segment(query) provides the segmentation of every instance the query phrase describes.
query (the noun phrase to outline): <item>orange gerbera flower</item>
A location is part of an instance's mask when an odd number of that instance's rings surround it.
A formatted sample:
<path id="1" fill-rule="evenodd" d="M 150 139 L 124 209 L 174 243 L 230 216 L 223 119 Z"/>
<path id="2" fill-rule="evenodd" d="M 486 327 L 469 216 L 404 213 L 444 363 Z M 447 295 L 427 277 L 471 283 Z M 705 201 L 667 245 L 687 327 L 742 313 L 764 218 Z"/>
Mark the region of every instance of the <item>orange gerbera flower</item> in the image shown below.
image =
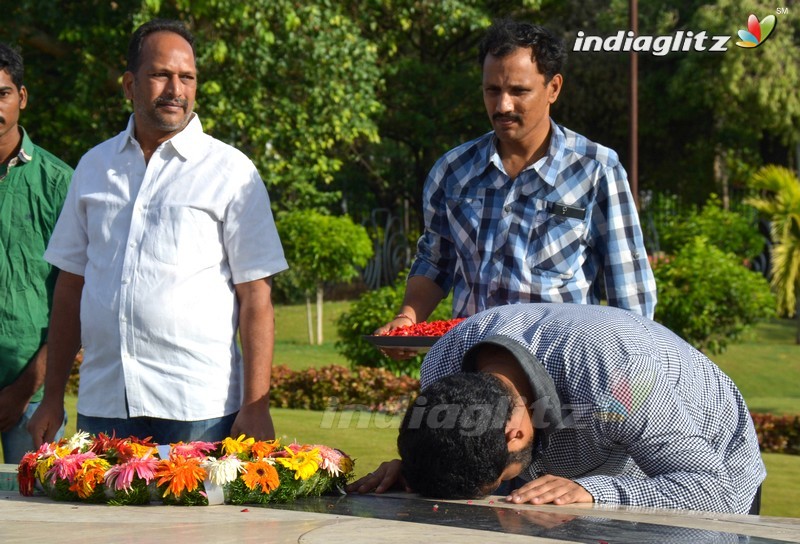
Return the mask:
<path id="1" fill-rule="evenodd" d="M 171 493 L 173 496 L 178 497 L 182 494 L 184 490 L 190 492 L 196 489 L 206 476 L 206 472 L 200 465 L 202 460 L 198 458 L 188 458 L 177 455 L 161 461 L 156 471 L 155 475 L 158 479 L 157 485 L 169 484 L 163 495 L 165 497 Z"/>
<path id="2" fill-rule="evenodd" d="M 279 486 L 280 480 L 277 469 L 264 459 L 244 464 L 244 473 L 241 478 L 249 490 L 253 490 L 260 485 L 262 493 L 269 493 Z"/>
<path id="3" fill-rule="evenodd" d="M 280 442 L 276 439 L 277 440 L 265 441 L 258 441 L 253 444 L 250 451 L 252 456 L 257 459 L 268 457 L 273 451 L 277 450 L 280 446 Z"/>
<path id="4" fill-rule="evenodd" d="M 105 473 L 110 467 L 109 463 L 103 459 L 95 457 L 86 460 L 82 465 L 75 475 L 74 481 L 69 490 L 77 493 L 79 497 L 84 499 L 90 497 L 95 491 L 97 485 L 103 482 Z"/>

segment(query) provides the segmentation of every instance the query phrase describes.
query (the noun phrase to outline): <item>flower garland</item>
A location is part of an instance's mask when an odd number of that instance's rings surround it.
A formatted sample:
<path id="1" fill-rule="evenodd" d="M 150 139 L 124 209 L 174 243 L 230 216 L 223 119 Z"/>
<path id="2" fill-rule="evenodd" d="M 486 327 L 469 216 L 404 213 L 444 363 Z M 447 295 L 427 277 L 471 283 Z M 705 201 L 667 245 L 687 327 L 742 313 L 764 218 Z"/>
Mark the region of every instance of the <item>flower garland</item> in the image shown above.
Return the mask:
<path id="1" fill-rule="evenodd" d="M 176 505 L 241 504 L 265 504 L 273 502 L 289 502 L 302 496 L 316 496 L 335 491 L 343 492 L 343 487 L 353 476 L 354 461 L 341 451 L 323 445 L 291 444 L 283 447 L 278 440 L 258 441 L 243 435 L 213 443 L 204 442 L 176 443 L 166 447 L 134 437 L 120 438 L 78 432 L 71 438 L 44 444 L 36 451 L 27 453 L 18 466 L 19 491 L 22 495 L 31 496 L 40 491 L 57 500 L 118 504 L 145 504 L 153 502 Z"/>

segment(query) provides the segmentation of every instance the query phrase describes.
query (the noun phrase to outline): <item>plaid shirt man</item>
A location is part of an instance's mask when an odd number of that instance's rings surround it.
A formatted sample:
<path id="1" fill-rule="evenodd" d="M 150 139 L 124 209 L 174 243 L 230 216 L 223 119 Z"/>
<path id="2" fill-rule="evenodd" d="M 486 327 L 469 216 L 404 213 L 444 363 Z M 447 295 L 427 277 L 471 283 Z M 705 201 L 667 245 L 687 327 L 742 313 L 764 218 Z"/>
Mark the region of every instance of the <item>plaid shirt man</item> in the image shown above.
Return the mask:
<path id="1" fill-rule="evenodd" d="M 530 399 L 536 434 L 532 464 L 519 475 L 527 482 L 548 473 L 576 481 L 600 503 L 740 513 L 747 513 L 757 490 L 766 474 L 751 416 L 737 386 L 709 359 L 660 324 L 616 308 L 559 304 L 524 304 L 495 308 L 464 321 L 439 340 L 426 356 L 421 369 L 422 395 L 429 384 L 453 373 L 475 371 L 469 349 L 482 341 L 504 346 L 513 354 L 528 375 L 534 398 Z"/>
<path id="2" fill-rule="evenodd" d="M 599 278 L 604 277 L 607 303 L 653 318 L 656 302 L 656 285 L 647 257 L 638 216 L 624 170 L 615 152 L 551 121 L 549 153 L 512 179 L 506 174 L 497 149 L 494 131 L 452 150 L 437 161 L 427 179 L 424 194 L 425 231 L 418 243 L 418 251 L 409 276 L 427 276 L 447 293 L 453 287 L 453 317 L 465 317 L 498 305 L 529 302 L 556 302 L 599 304 L 603 293 Z"/>

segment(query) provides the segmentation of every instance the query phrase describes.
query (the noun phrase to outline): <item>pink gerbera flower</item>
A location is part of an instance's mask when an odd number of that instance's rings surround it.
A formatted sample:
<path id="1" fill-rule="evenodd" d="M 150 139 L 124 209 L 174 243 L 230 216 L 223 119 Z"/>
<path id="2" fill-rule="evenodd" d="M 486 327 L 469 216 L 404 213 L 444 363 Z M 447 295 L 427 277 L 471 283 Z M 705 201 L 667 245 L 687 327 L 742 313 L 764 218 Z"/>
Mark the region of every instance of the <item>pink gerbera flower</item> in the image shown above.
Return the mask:
<path id="1" fill-rule="evenodd" d="M 47 475 L 50 479 L 51 483 L 55 484 L 57 480 L 67 480 L 70 484 L 74 483 L 75 475 L 85 460 L 91 458 L 97 457 L 92 451 L 85 453 L 80 453 L 70 454 L 54 460 L 52 468 L 48 471 Z"/>
<path id="2" fill-rule="evenodd" d="M 314 445 L 313 447 L 319 450 L 322 461 L 320 465 L 321 468 L 333 476 L 339 476 L 342 472 L 342 461 L 346 457 L 341 451 L 322 445 Z"/>
<path id="3" fill-rule="evenodd" d="M 141 458 L 133 457 L 124 463 L 112 466 L 105 474 L 105 485 L 116 490 L 122 490 L 131 491 L 133 480 L 136 477 L 148 483 L 155 478 L 155 471 L 159 465 L 159 460 L 149 456 Z"/>
<path id="4" fill-rule="evenodd" d="M 187 443 L 179 442 L 171 446 L 171 455 L 176 455 L 188 458 L 202 458 L 206 457 L 208 453 L 216 449 L 216 444 L 209 442 L 196 441 Z"/>

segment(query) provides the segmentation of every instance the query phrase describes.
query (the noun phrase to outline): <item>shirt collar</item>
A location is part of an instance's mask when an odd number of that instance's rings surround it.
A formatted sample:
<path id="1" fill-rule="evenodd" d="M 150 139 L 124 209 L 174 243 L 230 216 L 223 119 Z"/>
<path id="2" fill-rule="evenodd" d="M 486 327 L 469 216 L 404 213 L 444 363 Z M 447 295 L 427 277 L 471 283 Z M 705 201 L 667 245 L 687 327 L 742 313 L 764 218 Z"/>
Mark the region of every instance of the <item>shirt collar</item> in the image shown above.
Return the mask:
<path id="1" fill-rule="evenodd" d="M 201 146 L 197 145 L 199 142 L 199 137 L 203 134 L 202 125 L 197 114 L 193 113 L 191 119 L 185 128 L 164 143 L 171 145 L 174 150 L 185 159 L 191 159 L 203 153 Z M 135 126 L 134 115 L 131 114 L 126 129 L 122 132 L 122 137 L 117 150 L 118 153 L 122 152 L 128 144 L 132 144 L 138 147 L 139 145 L 135 138 Z"/>
<path id="2" fill-rule="evenodd" d="M 537 172 L 545 182 L 552 186 L 555 185 L 556 180 L 564 154 L 566 138 L 562 128 L 558 125 L 550 117 L 549 121 L 551 126 L 550 139 L 548 151 L 543 157 L 534 163 L 526 167 L 523 171 L 533 170 Z M 481 155 L 483 163 L 480 171 L 482 171 L 491 164 L 503 172 L 502 160 L 497 150 L 497 136 L 492 132 L 492 137 L 487 140 L 486 147 Z"/>
<path id="3" fill-rule="evenodd" d="M 556 182 L 558 174 L 561 170 L 561 165 L 564 155 L 566 138 L 563 129 L 550 118 L 551 128 L 551 132 L 549 148 L 547 154 L 538 161 L 529 167 L 536 170 L 544 181 L 553 187 Z"/>
<path id="4" fill-rule="evenodd" d="M 26 163 L 31 161 L 33 157 L 35 150 L 34 144 L 23 127 L 19 126 L 22 134 L 22 141 L 18 155 L 19 161 Z"/>
<path id="5" fill-rule="evenodd" d="M 11 157 L 7 164 L 0 163 L 0 181 L 3 181 L 8 175 L 12 168 L 17 167 L 18 165 L 27 163 L 32 160 L 35 147 L 23 127 L 19 126 L 21 137 L 20 149 L 16 156 Z"/>

